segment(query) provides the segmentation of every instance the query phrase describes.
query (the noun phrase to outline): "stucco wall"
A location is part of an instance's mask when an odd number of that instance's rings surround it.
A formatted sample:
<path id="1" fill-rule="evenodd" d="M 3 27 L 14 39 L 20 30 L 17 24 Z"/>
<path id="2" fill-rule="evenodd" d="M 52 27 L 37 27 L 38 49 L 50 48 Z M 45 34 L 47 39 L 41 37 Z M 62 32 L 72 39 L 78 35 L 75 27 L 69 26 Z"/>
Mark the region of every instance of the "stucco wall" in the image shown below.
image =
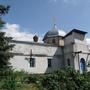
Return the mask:
<path id="1" fill-rule="evenodd" d="M 75 70 L 80 70 L 80 61 L 82 57 L 85 61 L 86 63 L 86 68 L 89 72 L 89 67 L 87 67 L 87 62 L 90 58 L 89 54 L 90 52 L 88 47 L 85 41 L 81 41 L 76 39 L 74 40 L 75 42 L 73 50 L 74 48 L 74 52 L 76 52 L 76 54 L 74 54 L 74 60 Z M 80 52 L 81 51 L 81 53 L 77 53 Z"/>
<path id="2" fill-rule="evenodd" d="M 70 35 L 64 38 L 64 44 L 67 45 L 73 42 L 74 41 L 73 36 L 71 33 Z"/>
<path id="3" fill-rule="evenodd" d="M 67 58 L 68 59 L 70 59 L 70 66 L 74 68 L 76 70 L 80 70 L 80 62 L 81 58 L 84 58 L 86 62 L 89 60 L 90 60 L 90 54 L 87 58 L 87 53 L 90 53 L 89 49 L 84 39 L 84 35 L 76 33 L 71 33 L 71 34 L 65 37 L 64 40 L 64 44 L 63 41 L 63 37 L 60 42 L 57 37 L 56 39 L 55 37 L 56 43 L 58 45 L 52 44 L 52 39 L 54 38 L 49 38 L 48 41 L 50 44 L 46 43 L 41 43 L 27 42 L 15 41 L 11 43 L 16 45 L 15 46 L 13 49 L 12 53 L 17 53 L 17 55 L 16 55 L 10 60 L 11 64 L 12 65 L 14 69 L 18 70 L 22 70 L 26 71 L 30 73 L 46 73 L 59 69 L 63 67 L 68 66 Z M 30 57 L 31 53 L 33 58 L 34 56 L 35 60 L 35 67 L 31 68 L 29 62 L 24 58 L 30 58 Z M 50 68 L 48 68 L 48 60 L 49 58 L 52 59 L 52 67 Z M 64 46 L 65 47 L 56 46 L 59 45 L 60 43 L 60 46 L 63 42 Z M 87 67 L 87 71 L 89 71 L 90 69 L 90 67 Z M 80 52 L 81 50 L 83 52 Z M 79 51 L 80 53 L 78 54 Z"/>
<path id="4" fill-rule="evenodd" d="M 43 73 L 50 72 L 54 70 L 60 69 L 62 66 L 62 52 L 60 47 L 45 45 L 41 44 L 40 45 L 38 44 L 34 44 L 36 43 L 32 44 L 18 43 L 17 42 L 15 47 L 14 47 L 12 52 L 17 53 L 22 53 L 22 55 L 16 55 L 10 60 L 11 64 L 13 67 L 14 68 L 17 70 L 22 70 L 26 71 L 30 73 Z M 35 67 L 30 67 L 30 65 L 28 61 L 24 59 L 26 58 L 30 58 L 31 57 L 27 55 L 29 55 L 31 50 L 32 50 L 32 54 L 34 54 L 34 57 L 33 55 L 31 56 L 35 58 Z M 50 68 L 48 68 L 48 64 L 47 59 L 50 59 L 48 58 L 52 59 L 52 67 Z"/>
<path id="5" fill-rule="evenodd" d="M 70 42 L 70 44 L 64 46 L 64 58 L 65 66 L 68 66 L 68 64 L 67 60 L 70 59 L 70 66 L 74 68 L 74 58 L 72 53 L 73 51 L 73 46 Z"/>
<path id="6" fill-rule="evenodd" d="M 78 33 L 74 32 L 73 31 L 73 35 L 74 39 L 78 39 L 79 40 L 84 41 L 85 37 L 85 35 L 83 34 Z"/>
<path id="7" fill-rule="evenodd" d="M 90 53 L 89 49 L 86 42 L 85 41 L 85 35 L 74 32 L 73 33 L 66 37 L 65 36 L 65 40 L 63 41 L 65 41 L 64 52 L 64 59 L 66 67 L 67 65 L 67 61 L 68 57 L 70 60 L 71 66 L 73 66 L 75 70 L 80 70 L 80 62 L 81 58 L 84 58 L 86 63 L 88 61 L 90 57 L 87 57 L 88 53 Z M 86 66 L 86 68 L 89 72 L 90 68 Z M 81 51 L 83 53 L 79 53 L 79 54 L 77 53 Z"/>

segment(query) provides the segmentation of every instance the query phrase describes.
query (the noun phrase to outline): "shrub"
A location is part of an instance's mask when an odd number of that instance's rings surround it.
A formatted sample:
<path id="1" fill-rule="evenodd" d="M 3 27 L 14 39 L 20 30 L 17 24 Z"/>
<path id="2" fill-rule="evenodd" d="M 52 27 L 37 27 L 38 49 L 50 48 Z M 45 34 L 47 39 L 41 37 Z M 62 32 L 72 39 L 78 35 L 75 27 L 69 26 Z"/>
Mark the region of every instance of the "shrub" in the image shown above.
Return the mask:
<path id="1" fill-rule="evenodd" d="M 15 75 L 14 76 L 13 72 L 10 72 L 9 76 L 6 77 L 2 86 L 3 89 L 8 90 L 16 90 L 17 80 L 16 82 Z"/>

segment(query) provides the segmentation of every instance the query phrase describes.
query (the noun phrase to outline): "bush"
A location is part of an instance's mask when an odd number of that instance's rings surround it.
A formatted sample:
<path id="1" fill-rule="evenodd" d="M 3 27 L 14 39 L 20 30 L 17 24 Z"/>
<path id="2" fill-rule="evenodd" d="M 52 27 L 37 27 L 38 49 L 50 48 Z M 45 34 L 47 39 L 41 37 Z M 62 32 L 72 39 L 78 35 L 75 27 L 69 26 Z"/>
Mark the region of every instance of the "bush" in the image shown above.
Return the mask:
<path id="1" fill-rule="evenodd" d="M 66 68 L 68 69 L 60 70 L 56 71 L 49 74 L 39 75 L 25 73 L 24 71 L 18 72 L 8 71 L 2 74 L 5 75 L 6 75 L 1 81 L 0 86 L 3 86 L 3 89 L 0 90 L 6 89 L 4 90 L 18 90 L 16 89 L 19 85 L 22 89 L 23 88 L 25 84 L 27 86 L 31 85 L 35 85 L 38 89 L 39 87 L 39 90 L 45 90 L 43 89 L 48 90 L 90 90 L 90 72 L 82 74 L 81 74 L 70 68 Z"/>
<path id="2" fill-rule="evenodd" d="M 42 81 L 42 86 L 48 90 L 90 90 L 90 74 L 89 76 L 90 73 L 87 73 L 81 74 L 78 72 L 77 72 L 71 68 L 67 68 L 69 69 L 60 70 L 56 71 L 55 72 L 45 76 L 45 77 Z"/>
<path id="3" fill-rule="evenodd" d="M 14 72 L 10 72 L 9 76 L 4 79 L 4 84 L 3 82 L 2 88 L 6 90 L 16 90 L 17 80 L 16 82 L 15 75 L 12 73 Z"/>
<path id="4" fill-rule="evenodd" d="M 45 76 L 45 77 L 42 81 L 42 83 L 43 87 L 47 89 L 48 90 L 59 90 L 59 85 L 57 76 L 52 75 L 49 75 Z"/>
<path id="5" fill-rule="evenodd" d="M 24 79 L 25 83 L 29 83 L 28 84 L 32 83 L 36 83 L 37 81 L 37 77 L 35 76 L 26 76 Z"/>

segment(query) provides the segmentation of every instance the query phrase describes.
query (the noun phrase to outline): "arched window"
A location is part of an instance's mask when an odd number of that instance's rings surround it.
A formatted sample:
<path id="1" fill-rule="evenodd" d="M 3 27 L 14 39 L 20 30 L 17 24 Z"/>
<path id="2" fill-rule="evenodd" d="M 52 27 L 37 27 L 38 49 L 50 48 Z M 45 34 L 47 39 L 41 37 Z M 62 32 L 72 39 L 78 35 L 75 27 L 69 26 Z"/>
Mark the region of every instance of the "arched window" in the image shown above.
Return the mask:
<path id="1" fill-rule="evenodd" d="M 80 63 L 80 73 L 83 73 L 86 69 L 86 63 L 84 58 L 81 58 Z"/>
<path id="2" fill-rule="evenodd" d="M 70 59 L 67 59 L 67 65 L 70 66 Z"/>

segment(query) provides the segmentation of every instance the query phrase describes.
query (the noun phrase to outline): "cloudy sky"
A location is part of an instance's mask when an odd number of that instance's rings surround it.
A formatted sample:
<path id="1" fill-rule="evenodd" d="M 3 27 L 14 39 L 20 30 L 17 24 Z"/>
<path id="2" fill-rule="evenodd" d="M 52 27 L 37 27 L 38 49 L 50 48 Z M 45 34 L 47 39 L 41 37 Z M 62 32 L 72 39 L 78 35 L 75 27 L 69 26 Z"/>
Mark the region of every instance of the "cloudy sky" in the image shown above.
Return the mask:
<path id="1" fill-rule="evenodd" d="M 28 40 L 36 34 L 40 36 L 43 36 L 45 33 L 46 32 L 52 28 L 54 23 L 56 23 L 58 28 L 67 32 L 73 29 L 74 28 L 80 29 L 81 30 L 86 31 L 88 32 L 87 37 L 89 41 L 90 35 L 90 4 L 90 0 L 0 0 L 0 3 L 3 4 L 10 5 L 11 7 L 9 12 L 8 15 L 4 16 L 3 19 L 8 23 L 4 26 L 7 28 L 3 30 L 6 31 L 8 35 L 12 35 L 14 37 L 15 35 L 15 39 L 19 39 L 18 38 Z M 20 38 L 23 37 L 25 38 Z M 30 40 L 32 40 L 31 38 Z"/>

